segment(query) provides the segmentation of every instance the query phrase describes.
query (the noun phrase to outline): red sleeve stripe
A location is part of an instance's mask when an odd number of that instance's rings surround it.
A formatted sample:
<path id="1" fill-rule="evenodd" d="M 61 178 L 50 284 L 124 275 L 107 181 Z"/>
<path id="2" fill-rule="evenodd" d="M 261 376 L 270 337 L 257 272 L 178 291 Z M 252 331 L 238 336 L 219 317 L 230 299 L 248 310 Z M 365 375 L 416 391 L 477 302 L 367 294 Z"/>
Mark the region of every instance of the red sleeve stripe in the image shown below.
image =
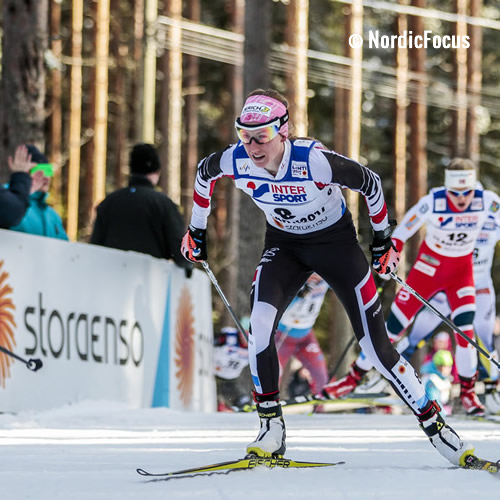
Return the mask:
<path id="1" fill-rule="evenodd" d="M 216 181 L 216 180 L 215 180 L 211 182 L 210 189 L 210 198 L 212 195 L 215 187 Z"/>
<path id="2" fill-rule="evenodd" d="M 196 192 L 196 189 L 194 192 L 193 199 L 196 204 L 203 208 L 208 208 L 210 205 L 210 199 L 206 198 L 203 197 Z"/>
<path id="3" fill-rule="evenodd" d="M 382 209 L 377 215 L 373 216 L 371 216 L 371 220 L 376 224 L 381 223 L 384 219 L 386 217 L 387 213 L 386 203 L 384 201 L 384 205 Z"/>

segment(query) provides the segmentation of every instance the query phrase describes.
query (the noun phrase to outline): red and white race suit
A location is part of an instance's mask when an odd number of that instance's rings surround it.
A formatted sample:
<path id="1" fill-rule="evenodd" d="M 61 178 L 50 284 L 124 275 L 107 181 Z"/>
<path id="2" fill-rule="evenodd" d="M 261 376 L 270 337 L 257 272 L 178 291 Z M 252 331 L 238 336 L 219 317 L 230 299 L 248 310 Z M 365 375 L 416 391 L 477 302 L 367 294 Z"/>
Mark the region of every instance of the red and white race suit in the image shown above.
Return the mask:
<path id="1" fill-rule="evenodd" d="M 471 340 L 474 335 L 473 324 L 476 307 L 475 299 L 476 295 L 473 268 L 473 253 L 479 234 L 489 216 L 500 223 L 500 198 L 494 193 L 484 189 L 478 184 L 471 203 L 465 211 L 456 211 L 449 200 L 445 187 L 433 189 L 409 210 L 393 234 L 393 240 L 400 251 L 405 241 L 425 224 L 426 230 L 425 238 L 420 247 L 417 258 L 407 278 L 407 284 L 428 300 L 441 291 L 446 294 L 451 311 L 451 319 Z M 422 306 L 421 302 L 403 287 L 397 295 L 391 309 L 387 324 L 389 333 L 393 336 L 398 336 L 406 329 Z M 473 346 L 456 333 L 457 348 L 456 361 L 459 375 L 470 378 L 475 374 L 477 367 L 477 354 Z"/>

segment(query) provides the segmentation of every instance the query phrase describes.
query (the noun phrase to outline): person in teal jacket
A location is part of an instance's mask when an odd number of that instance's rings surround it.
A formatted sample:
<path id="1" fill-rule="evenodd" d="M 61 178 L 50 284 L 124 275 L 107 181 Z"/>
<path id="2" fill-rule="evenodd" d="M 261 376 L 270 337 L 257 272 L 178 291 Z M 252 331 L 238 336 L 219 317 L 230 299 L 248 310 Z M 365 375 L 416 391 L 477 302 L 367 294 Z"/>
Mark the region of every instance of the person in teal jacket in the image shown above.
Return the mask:
<path id="1" fill-rule="evenodd" d="M 451 374 L 454 362 L 453 357 L 450 351 L 444 349 L 436 351 L 431 360 L 423 364 L 420 369 L 422 384 L 424 385 L 427 396 L 437 401 L 445 415 L 451 415 L 452 411 L 451 400 L 451 394 L 453 378 Z"/>
<path id="2" fill-rule="evenodd" d="M 52 165 L 50 165 L 47 158 L 34 145 L 26 145 L 28 151 L 31 156 L 31 161 L 35 164 L 31 170 L 32 175 L 38 170 L 42 170 L 44 175 L 42 184 L 37 191 L 31 193 L 29 199 L 29 205 L 24 217 L 18 225 L 10 227 L 10 230 L 43 236 L 67 240 L 69 239 L 64 229 L 61 218 L 53 208 L 47 204 L 48 192 L 53 171 Z"/>

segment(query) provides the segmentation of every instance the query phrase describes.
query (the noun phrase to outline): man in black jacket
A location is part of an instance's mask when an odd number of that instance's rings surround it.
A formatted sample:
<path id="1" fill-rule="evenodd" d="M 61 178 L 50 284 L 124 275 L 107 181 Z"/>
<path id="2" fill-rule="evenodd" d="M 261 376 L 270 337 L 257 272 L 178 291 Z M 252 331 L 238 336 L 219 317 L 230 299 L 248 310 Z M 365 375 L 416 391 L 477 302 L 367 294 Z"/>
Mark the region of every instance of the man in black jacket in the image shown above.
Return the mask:
<path id="1" fill-rule="evenodd" d="M 184 231 L 184 222 L 174 202 L 166 195 L 153 189 L 158 183 L 160 175 L 160 162 L 154 147 L 149 144 L 139 143 L 134 146 L 130 155 L 130 178 L 128 187 L 117 190 L 106 197 L 97 208 L 97 213 L 90 242 L 102 246 L 145 253 L 158 258 L 173 259 L 176 264 L 186 270 L 186 276 L 191 276 L 192 264 L 188 263 L 180 253 L 180 246 Z"/>
<path id="2" fill-rule="evenodd" d="M 31 162 L 31 157 L 25 145 L 21 145 L 16 148 L 14 156 L 8 158 L 9 169 L 12 171 L 8 189 L 0 185 L 0 228 L 5 229 L 19 224 L 24 216 L 29 204 L 30 191 L 32 187 L 32 182 L 38 188 L 42 176 L 42 172 L 35 173 L 32 178 L 29 173 L 31 168 L 37 164 Z"/>

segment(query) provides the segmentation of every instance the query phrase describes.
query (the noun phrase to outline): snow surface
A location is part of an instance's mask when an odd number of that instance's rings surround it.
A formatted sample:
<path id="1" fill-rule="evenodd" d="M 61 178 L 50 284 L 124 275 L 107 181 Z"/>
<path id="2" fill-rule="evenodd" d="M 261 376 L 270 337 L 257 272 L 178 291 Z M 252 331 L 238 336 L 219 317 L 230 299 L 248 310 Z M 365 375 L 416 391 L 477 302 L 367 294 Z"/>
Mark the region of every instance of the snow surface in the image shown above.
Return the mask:
<path id="1" fill-rule="evenodd" d="M 79 499 L 107 500 L 234 499 L 384 499 L 436 499 L 455 500 L 477 498 L 500 499 L 500 478 L 486 472 L 455 469 L 434 450 L 411 415 L 316 414 L 312 415 L 287 415 L 288 448 L 286 456 L 298 460 L 325 461 L 346 461 L 345 465 L 322 469 L 260 469 L 208 477 L 151 482 L 135 473 L 138 467 L 158 472 L 187 468 L 242 457 L 246 444 L 256 436 L 258 418 L 255 414 L 214 414 L 186 413 L 164 409 L 133 409 L 114 402 L 84 402 L 48 411 L 0 415 L 0 499 L 5 500 L 34 499 L 38 500 Z M 475 443 L 477 455 L 491 459 L 500 459 L 500 424 L 452 419 L 448 422 L 465 438 Z"/>

